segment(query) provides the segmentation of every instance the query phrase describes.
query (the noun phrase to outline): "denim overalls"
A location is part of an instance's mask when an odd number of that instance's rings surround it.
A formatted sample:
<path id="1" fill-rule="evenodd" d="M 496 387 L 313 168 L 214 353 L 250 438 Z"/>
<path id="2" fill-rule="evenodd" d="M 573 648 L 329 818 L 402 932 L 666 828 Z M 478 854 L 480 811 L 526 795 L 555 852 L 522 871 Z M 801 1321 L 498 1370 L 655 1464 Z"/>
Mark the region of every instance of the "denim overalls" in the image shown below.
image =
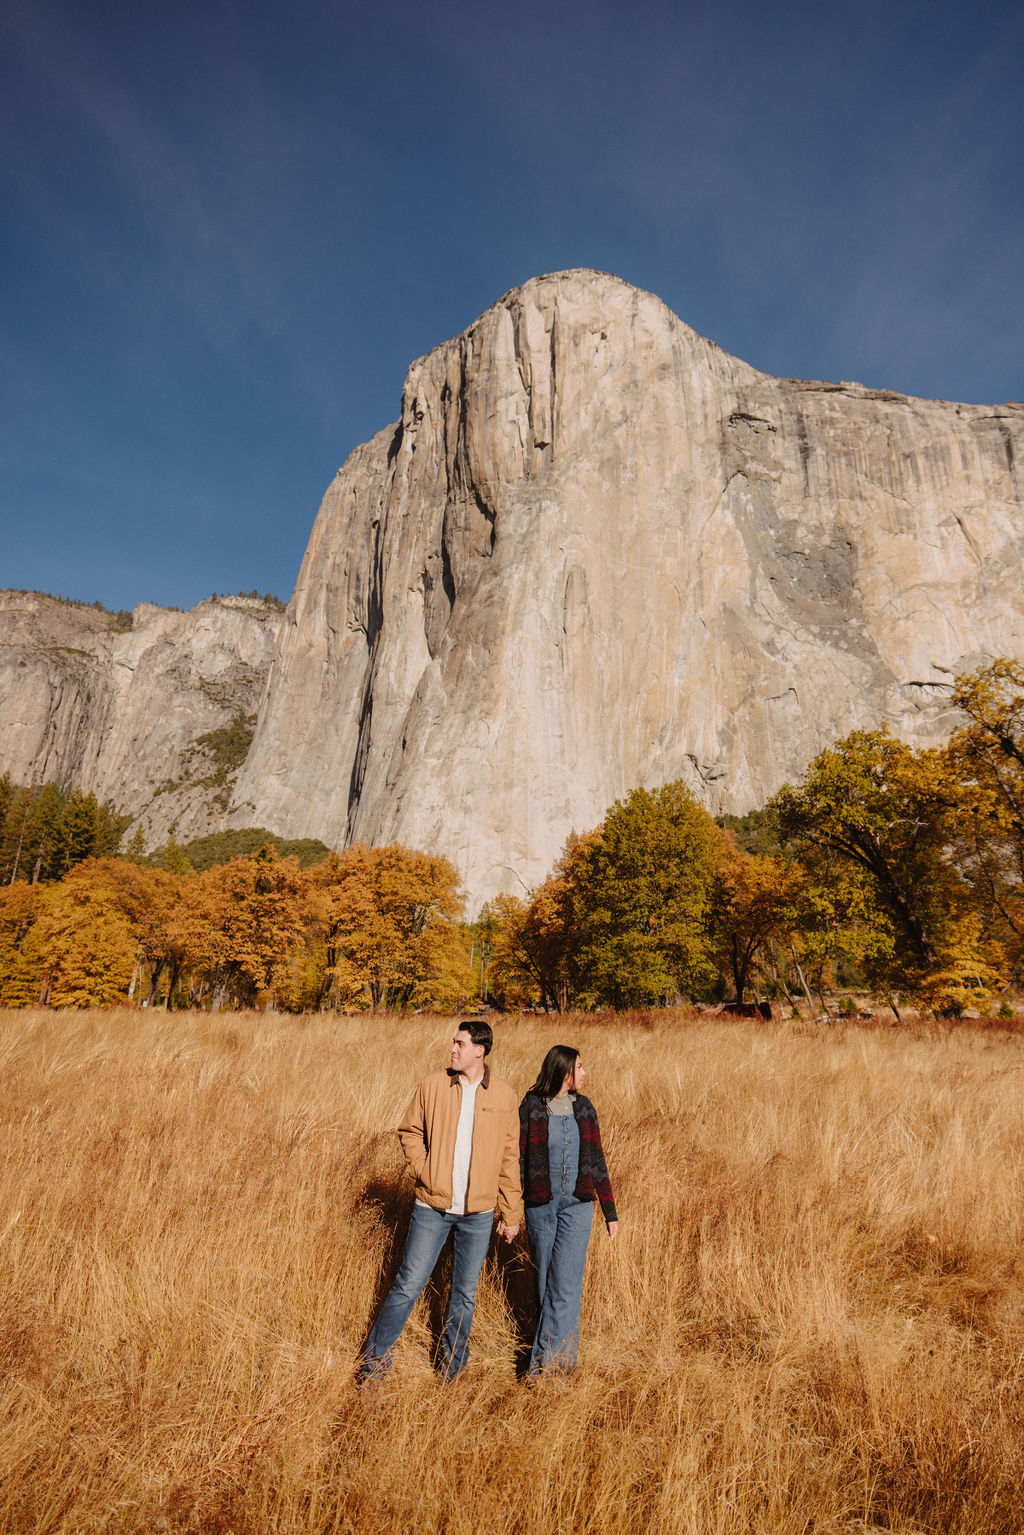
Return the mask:
<path id="1" fill-rule="evenodd" d="M 548 1367 L 572 1368 L 577 1355 L 584 1267 L 593 1218 L 594 1201 L 579 1201 L 574 1193 L 579 1167 L 580 1134 L 574 1113 L 554 1114 L 548 1109 L 548 1152 L 551 1198 L 548 1203 L 526 1209 L 526 1218 L 533 1260 L 537 1266 L 540 1313 L 528 1371 L 533 1375 Z"/>

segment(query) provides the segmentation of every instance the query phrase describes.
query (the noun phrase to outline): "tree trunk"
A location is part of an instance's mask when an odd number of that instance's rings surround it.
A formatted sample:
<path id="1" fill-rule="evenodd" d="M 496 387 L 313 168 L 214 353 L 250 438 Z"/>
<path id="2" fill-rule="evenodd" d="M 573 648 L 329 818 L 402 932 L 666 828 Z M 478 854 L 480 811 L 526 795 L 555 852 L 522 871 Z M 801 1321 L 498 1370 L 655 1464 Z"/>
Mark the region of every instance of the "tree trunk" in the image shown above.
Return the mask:
<path id="1" fill-rule="evenodd" d="M 791 948 L 790 953 L 808 1005 L 811 1017 L 813 1018 L 815 1011 L 812 998 L 802 969 L 796 957 L 795 950 Z"/>
<path id="2" fill-rule="evenodd" d="M 165 967 L 165 962 L 162 958 L 155 966 L 151 980 L 150 989 L 145 1005 L 148 1007 L 153 1005 L 158 989 L 160 977 Z"/>

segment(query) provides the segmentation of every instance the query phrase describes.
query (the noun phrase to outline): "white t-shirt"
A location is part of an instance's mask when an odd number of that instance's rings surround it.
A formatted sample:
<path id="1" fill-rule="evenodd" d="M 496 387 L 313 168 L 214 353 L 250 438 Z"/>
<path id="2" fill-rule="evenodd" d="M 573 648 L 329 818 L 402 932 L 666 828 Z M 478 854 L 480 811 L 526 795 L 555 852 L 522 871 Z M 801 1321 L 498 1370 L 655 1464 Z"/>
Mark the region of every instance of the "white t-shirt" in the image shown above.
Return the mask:
<path id="1" fill-rule="evenodd" d="M 475 1098 L 479 1083 L 469 1084 L 463 1079 L 461 1085 L 462 1098 L 455 1145 L 452 1180 L 452 1201 L 446 1212 L 457 1215 L 465 1215 L 472 1145 Z"/>

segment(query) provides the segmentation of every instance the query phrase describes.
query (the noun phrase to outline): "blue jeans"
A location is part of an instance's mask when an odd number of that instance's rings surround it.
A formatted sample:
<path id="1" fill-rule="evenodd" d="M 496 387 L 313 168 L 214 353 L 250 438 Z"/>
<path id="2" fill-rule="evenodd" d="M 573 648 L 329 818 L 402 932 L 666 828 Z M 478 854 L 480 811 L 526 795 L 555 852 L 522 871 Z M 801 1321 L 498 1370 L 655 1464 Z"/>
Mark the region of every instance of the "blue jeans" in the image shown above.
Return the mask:
<path id="1" fill-rule="evenodd" d="M 451 1288 L 440 1345 L 440 1367 L 445 1379 L 455 1378 L 468 1361 L 468 1339 L 474 1311 L 477 1284 L 490 1241 L 494 1211 L 457 1215 L 440 1212 L 416 1203 L 413 1210 L 400 1270 L 385 1300 L 365 1346 L 364 1355 L 359 1374 L 362 1379 L 383 1375 L 390 1370 L 395 1346 L 417 1300 L 432 1273 L 450 1232 L 454 1232 Z"/>
<path id="2" fill-rule="evenodd" d="M 584 1268 L 593 1219 L 594 1202 L 579 1201 L 571 1194 L 555 1195 L 547 1204 L 526 1209 L 526 1220 L 532 1256 L 537 1268 L 540 1313 L 529 1364 L 529 1373 L 534 1376 L 549 1367 L 568 1369 L 575 1365 L 577 1356 Z"/>

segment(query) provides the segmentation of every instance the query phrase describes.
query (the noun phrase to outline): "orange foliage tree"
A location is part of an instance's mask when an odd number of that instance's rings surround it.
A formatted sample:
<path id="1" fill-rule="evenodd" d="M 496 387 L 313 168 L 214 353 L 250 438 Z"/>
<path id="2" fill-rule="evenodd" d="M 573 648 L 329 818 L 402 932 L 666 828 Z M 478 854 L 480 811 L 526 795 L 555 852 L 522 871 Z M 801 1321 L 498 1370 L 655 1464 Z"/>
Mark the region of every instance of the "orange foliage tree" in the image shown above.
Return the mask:
<path id="1" fill-rule="evenodd" d="M 39 898 L 39 913 L 25 942 L 26 953 L 37 962 L 41 979 L 39 1003 L 56 1007 L 110 1006 L 126 1000 L 136 964 L 136 943 L 132 928 L 113 891 L 103 862 L 90 860 L 76 866 L 62 882 L 45 888 Z"/>
<path id="2" fill-rule="evenodd" d="M 321 958 L 318 991 L 320 1005 L 329 997 L 342 1006 L 366 1004 L 378 1009 L 425 1005 L 455 1009 L 472 994 L 473 986 L 465 940 L 457 923 L 463 908 L 456 871 L 448 861 L 396 844 L 378 849 L 357 844 L 308 871 Z"/>
<path id="3" fill-rule="evenodd" d="M 39 954 L 30 940 L 39 905 L 40 887 L 22 883 L 0 887 L 0 1005 L 8 1007 L 31 1006 L 38 1002 L 41 982 Z"/>

